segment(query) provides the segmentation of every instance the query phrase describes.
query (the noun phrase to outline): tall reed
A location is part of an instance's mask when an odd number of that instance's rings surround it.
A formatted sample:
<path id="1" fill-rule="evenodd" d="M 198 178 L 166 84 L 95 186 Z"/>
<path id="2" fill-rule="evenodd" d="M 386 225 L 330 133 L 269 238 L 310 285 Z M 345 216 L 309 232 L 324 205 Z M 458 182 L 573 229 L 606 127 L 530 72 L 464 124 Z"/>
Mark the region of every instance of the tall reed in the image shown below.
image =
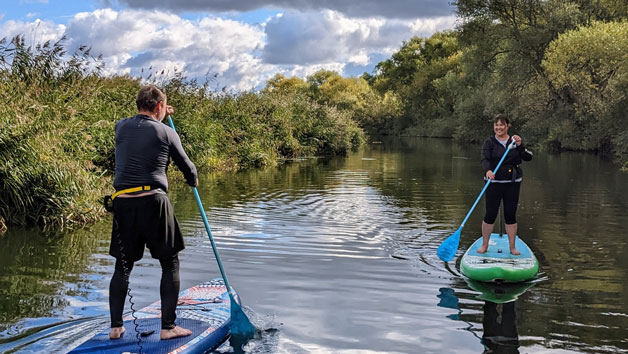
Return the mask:
<path id="1" fill-rule="evenodd" d="M 9 224 L 55 226 L 72 226 L 92 222 L 105 214 L 99 202 L 106 192 L 110 192 L 114 166 L 115 137 L 113 128 L 116 121 L 136 114 L 135 99 L 141 84 L 140 78 L 125 76 L 106 77 L 101 74 L 103 66 L 102 59 L 92 56 L 88 47 L 82 47 L 70 56 L 66 54 L 65 39 L 31 46 L 26 45 L 22 35 L 9 40 L 0 40 L 0 103 L 0 152 L 0 217 Z M 177 126 L 186 150 L 200 171 L 238 169 L 276 165 L 287 159 L 306 155 L 343 154 L 364 141 L 364 133 L 351 119 L 350 113 L 316 102 L 306 95 L 295 93 L 252 92 L 235 94 L 209 91 L 206 86 L 178 75 L 160 85 L 169 97 L 169 103 L 176 107 Z"/>

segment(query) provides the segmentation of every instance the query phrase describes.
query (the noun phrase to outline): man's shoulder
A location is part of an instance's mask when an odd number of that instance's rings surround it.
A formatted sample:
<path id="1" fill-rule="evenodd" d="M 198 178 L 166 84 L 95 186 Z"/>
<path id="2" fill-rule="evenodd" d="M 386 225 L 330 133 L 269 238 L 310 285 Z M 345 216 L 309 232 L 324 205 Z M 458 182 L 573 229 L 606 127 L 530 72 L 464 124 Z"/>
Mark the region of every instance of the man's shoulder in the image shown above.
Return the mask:
<path id="1" fill-rule="evenodd" d="M 130 116 L 132 117 L 123 118 L 119 120 L 115 123 L 115 126 L 122 125 L 131 120 L 137 117 L 138 116 Z"/>
<path id="2" fill-rule="evenodd" d="M 116 131 L 125 124 L 131 119 L 134 117 L 130 117 L 128 118 L 124 118 L 119 120 L 115 123 L 114 128 Z"/>

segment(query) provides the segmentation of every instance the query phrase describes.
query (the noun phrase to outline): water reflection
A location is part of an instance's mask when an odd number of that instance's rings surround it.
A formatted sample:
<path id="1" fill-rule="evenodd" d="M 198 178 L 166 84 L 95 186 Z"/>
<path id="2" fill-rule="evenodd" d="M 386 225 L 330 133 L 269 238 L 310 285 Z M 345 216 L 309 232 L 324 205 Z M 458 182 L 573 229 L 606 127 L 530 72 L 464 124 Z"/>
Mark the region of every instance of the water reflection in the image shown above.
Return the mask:
<path id="1" fill-rule="evenodd" d="M 484 300 L 482 308 L 482 333 L 480 338 L 478 330 L 472 321 L 463 316 L 463 310 L 460 304 L 460 300 L 453 288 L 441 288 L 437 296 L 440 300 L 437 306 L 456 310 L 456 313 L 446 316 L 452 320 L 466 322 L 465 330 L 473 334 L 481 342 L 485 349 L 483 353 L 499 353 L 508 354 L 519 353 L 519 337 L 517 329 L 517 318 L 515 309 L 516 301 L 525 291 L 535 285 L 534 282 L 507 284 L 485 283 L 465 278 L 471 289 L 479 292 L 474 298 Z"/>
<path id="2" fill-rule="evenodd" d="M 489 301 L 486 301 L 483 307 L 484 312 L 483 323 L 483 327 L 484 331 L 482 337 L 482 342 L 486 347 L 485 353 L 519 354 L 519 342 L 516 319 L 515 306 L 516 302 L 497 303 Z"/>
<path id="3" fill-rule="evenodd" d="M 199 188 L 228 277 L 248 308 L 261 318 L 272 318 L 272 326 L 248 350 L 255 353 L 364 352 L 410 353 L 478 353 L 487 349 L 483 344 L 485 301 L 500 301 L 478 298 L 480 292 L 461 277 L 454 262 L 445 265 L 436 257 L 436 247 L 457 228 L 482 186 L 478 146 L 464 146 L 438 139 L 400 139 L 368 147 L 345 158 L 310 159 L 271 169 L 202 176 Z M 628 350 L 628 248 L 625 241 L 628 175 L 590 155 L 569 153 L 557 156 L 537 153 L 534 161 L 527 166 L 519 213 L 521 236 L 538 257 L 546 279 L 518 295 L 515 308 L 520 352 L 556 351 L 619 352 Z M 0 241 L 0 351 L 39 352 L 63 352 L 85 334 L 107 324 L 107 286 L 114 262 L 107 254 L 110 222 L 106 220 L 92 228 L 51 237 L 32 230 L 11 229 Z M 219 275 L 193 196 L 183 182 L 172 181 L 170 194 L 188 245 L 181 255 L 181 285 L 184 289 Z M 159 264 L 148 256 L 137 264 L 131 280 L 139 308 L 158 299 Z M 463 230 L 459 256 L 478 237 L 482 213 L 475 212 Z M 449 289 L 456 297 L 457 309 L 437 305 L 443 301 L 440 289 Z M 56 330 L 56 323 L 67 323 L 64 330 Z M 73 322 L 94 315 L 90 321 Z"/>
<path id="4" fill-rule="evenodd" d="M 0 333 L 4 336 L 15 335 L 32 326 L 44 326 L 64 318 L 68 314 L 65 310 L 72 306 L 93 305 L 89 303 L 93 297 L 89 284 L 98 277 L 97 270 L 101 264 L 91 256 L 96 252 L 100 239 L 90 236 L 90 229 L 57 235 L 44 234 L 32 229 L 16 229 L 10 230 L 0 241 Z M 22 319 L 32 319 L 25 323 L 18 323 Z M 82 315 L 89 316 L 89 312 L 81 312 Z"/>

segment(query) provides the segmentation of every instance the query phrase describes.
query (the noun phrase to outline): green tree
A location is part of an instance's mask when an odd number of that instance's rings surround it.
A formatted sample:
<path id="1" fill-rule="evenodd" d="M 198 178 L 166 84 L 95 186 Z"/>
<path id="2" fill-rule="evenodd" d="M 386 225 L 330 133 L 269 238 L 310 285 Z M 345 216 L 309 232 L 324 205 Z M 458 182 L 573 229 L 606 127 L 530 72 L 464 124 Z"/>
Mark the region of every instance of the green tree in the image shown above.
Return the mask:
<path id="1" fill-rule="evenodd" d="M 314 99 L 321 104 L 332 106 L 342 111 L 350 112 L 353 121 L 372 135 L 378 135 L 386 132 L 386 126 L 396 117 L 400 115 L 400 103 L 396 95 L 390 92 L 382 94 L 375 91 L 364 78 L 345 78 L 335 72 L 327 70 L 321 70 L 308 77 L 307 81 L 310 85 L 309 91 Z"/>
<path id="2" fill-rule="evenodd" d="M 400 131 L 407 129 L 406 133 L 416 135 L 445 136 L 452 136 L 454 124 L 452 123 L 454 99 L 449 88 L 452 79 L 457 78 L 460 71 L 459 61 L 460 55 L 456 31 L 447 31 L 434 34 L 431 38 L 414 37 L 408 41 L 403 43 L 402 47 L 389 59 L 378 64 L 376 68 L 376 75 L 367 77 L 372 86 L 382 94 L 393 93 L 401 99 L 403 106 L 403 113 L 395 128 Z"/>
<path id="3" fill-rule="evenodd" d="M 294 92 L 301 91 L 307 89 L 308 85 L 305 81 L 299 78 L 295 77 L 287 78 L 283 75 L 277 74 L 268 80 L 264 89 L 262 92 L 266 92 L 266 93 L 274 91 Z"/>
<path id="4" fill-rule="evenodd" d="M 613 22 L 609 23 L 595 22 L 590 26 L 584 27 L 562 34 L 550 44 L 544 59 L 543 65 L 553 85 L 570 97 L 574 112 L 573 118 L 569 121 L 561 120 L 552 125 L 552 134 L 558 137 L 564 147 L 575 149 L 584 149 L 610 151 L 614 145 L 619 145 L 621 151 L 628 149 L 625 139 L 628 129 L 624 112 L 623 117 L 616 115 L 626 103 L 626 87 L 628 87 L 628 22 Z M 628 161 L 627 156 L 622 156 L 623 162 Z"/>

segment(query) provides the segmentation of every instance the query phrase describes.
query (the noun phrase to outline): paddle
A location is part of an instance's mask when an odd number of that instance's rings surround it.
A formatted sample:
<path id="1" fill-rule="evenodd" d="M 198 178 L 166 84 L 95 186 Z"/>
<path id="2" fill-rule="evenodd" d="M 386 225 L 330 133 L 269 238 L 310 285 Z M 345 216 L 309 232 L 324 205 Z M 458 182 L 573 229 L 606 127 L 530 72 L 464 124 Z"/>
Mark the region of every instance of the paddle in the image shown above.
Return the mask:
<path id="1" fill-rule="evenodd" d="M 231 322 L 230 331 L 232 335 L 236 335 L 240 337 L 244 337 L 253 338 L 256 330 L 255 326 L 250 321 L 240 306 L 236 301 L 233 294 L 223 267 L 221 261 L 217 248 L 212 235 L 210 226 L 207 219 L 205 211 L 196 187 L 193 187 L 193 191 L 199 211 L 205 226 L 220 271 L 228 292 L 230 298 Z M 169 125 L 176 131 L 172 118 L 168 115 Z"/>
<path id="2" fill-rule="evenodd" d="M 485 192 L 491 182 L 490 178 L 486 183 L 484 187 L 476 199 L 473 205 L 462 222 L 461 226 L 440 245 L 437 250 L 437 254 L 440 259 L 446 262 L 450 261 L 455 255 L 458 249 L 461 231 L 465 224 L 477 205 L 482 196 Z M 514 140 L 507 147 L 505 152 L 501 158 L 493 172 L 496 173 L 499 168 L 505 159 L 510 149 L 514 147 L 515 143 Z"/>

